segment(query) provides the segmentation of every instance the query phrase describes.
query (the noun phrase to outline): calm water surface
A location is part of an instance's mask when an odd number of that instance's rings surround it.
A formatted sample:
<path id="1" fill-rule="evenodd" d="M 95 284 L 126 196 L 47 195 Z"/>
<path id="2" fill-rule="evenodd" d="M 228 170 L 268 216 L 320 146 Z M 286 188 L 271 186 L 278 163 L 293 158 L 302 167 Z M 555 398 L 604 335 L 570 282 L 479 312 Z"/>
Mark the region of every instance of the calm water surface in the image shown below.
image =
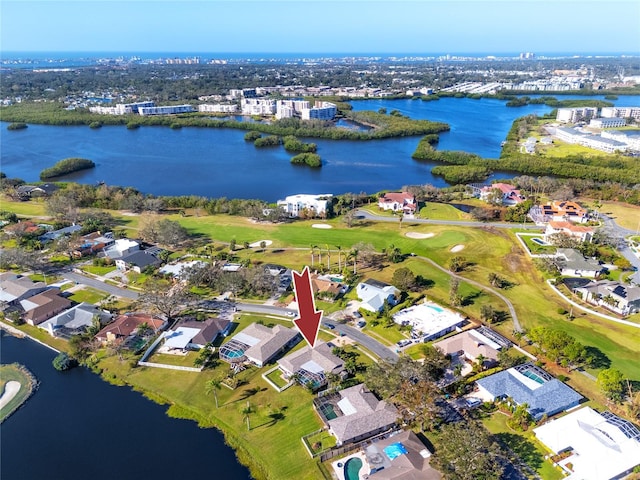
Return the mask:
<path id="1" fill-rule="evenodd" d="M 238 463 L 232 449 L 225 445 L 221 433 L 212 429 L 199 429 L 195 422 L 169 418 L 165 413 L 167 407 L 155 404 L 128 388 L 109 385 L 87 369 L 77 368 L 67 372 L 56 372 L 51 363 L 56 353 L 30 340 L 16 338 L 0 333 L 1 363 L 18 362 L 28 367 L 41 383 L 39 389 L 23 406 L 2 424 L 0 448 L 0 479 L 7 480 L 45 479 L 50 480 L 119 480 L 205 478 L 244 480 L 251 478 L 247 469 Z"/>
<path id="2" fill-rule="evenodd" d="M 408 184 L 447 185 L 442 179 L 431 175 L 433 164 L 413 161 L 411 156 L 420 140 L 420 136 L 370 141 L 337 141 L 313 139 L 324 164 L 319 170 L 290 164 L 291 155 L 281 147 L 257 148 L 243 139 L 244 131 L 225 129 L 146 127 L 128 131 L 124 126 L 104 127 L 95 130 L 85 126 L 53 126 L 31 125 L 25 130 L 7 131 L 4 123 L 0 129 L 2 171 L 12 177 L 19 177 L 29 182 L 37 180 L 40 171 L 67 157 L 82 157 L 92 159 L 98 166 L 94 169 L 75 173 L 59 179 L 88 183 L 103 181 L 108 184 L 131 186 L 143 192 L 161 195 L 201 195 L 210 197 L 257 198 L 272 201 L 294 193 L 315 193 L 374 192 L 385 189 L 396 189 Z M 438 101 L 426 102 L 419 100 L 370 100 L 353 102 L 354 110 L 395 110 L 414 118 L 450 123 L 451 131 L 440 135 L 439 149 L 469 151 L 488 158 L 498 158 L 501 144 L 515 119 L 528 114 L 546 114 L 552 109 L 544 105 L 530 105 L 522 107 L 506 107 L 502 100 L 444 98 Z M 638 97 L 622 96 L 612 103 L 623 106 L 638 104 Z M 514 174 L 496 173 L 495 177 L 508 178 Z"/>

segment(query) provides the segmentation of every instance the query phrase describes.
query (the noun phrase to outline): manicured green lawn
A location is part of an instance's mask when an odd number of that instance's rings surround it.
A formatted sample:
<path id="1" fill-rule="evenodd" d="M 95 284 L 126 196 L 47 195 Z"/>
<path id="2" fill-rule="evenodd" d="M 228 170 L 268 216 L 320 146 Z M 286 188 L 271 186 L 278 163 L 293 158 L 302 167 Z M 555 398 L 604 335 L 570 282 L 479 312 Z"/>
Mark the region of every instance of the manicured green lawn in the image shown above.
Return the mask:
<path id="1" fill-rule="evenodd" d="M 276 385 L 281 388 L 287 385 L 289 383 L 282 376 L 282 372 L 278 369 L 274 370 L 274 371 L 267 375 L 267 378 L 271 381 Z"/>
<path id="2" fill-rule="evenodd" d="M 314 454 L 318 453 L 333 447 L 336 445 L 336 438 L 332 435 L 326 430 L 322 430 L 322 431 L 305 438 L 306 441 L 309 447 Z"/>
<path id="3" fill-rule="evenodd" d="M 470 214 L 464 212 L 448 204 L 432 202 L 428 202 L 424 207 L 420 209 L 420 219 L 445 220 L 469 220 L 472 218 Z"/>
<path id="4" fill-rule="evenodd" d="M 111 266 L 102 266 L 88 265 L 90 266 L 85 266 L 81 268 L 84 271 L 95 275 L 102 276 L 106 274 L 115 270 L 116 269 L 115 265 Z"/>
<path id="5" fill-rule="evenodd" d="M 75 291 L 69 298 L 70 300 L 78 303 L 85 302 L 93 304 L 96 304 L 108 297 L 108 294 L 90 287 L 86 287 L 82 289 Z"/>
<path id="6" fill-rule="evenodd" d="M 43 200 L 32 200 L 24 202 L 11 200 L 2 195 L 0 202 L 2 205 L 2 210 L 10 211 L 22 216 L 29 217 L 38 217 L 47 216 L 45 209 L 45 205 Z"/>
<path id="7" fill-rule="evenodd" d="M 563 478 L 562 472 L 552 465 L 550 461 L 544 459 L 544 456 L 548 453 L 543 446 L 539 443 L 531 430 L 524 432 L 517 432 L 508 427 L 506 423 L 508 417 L 500 412 L 497 412 L 482 419 L 483 425 L 520 458 L 520 459 L 532 468 L 545 480 L 554 480 Z"/>
<path id="8" fill-rule="evenodd" d="M 178 366 L 191 367 L 195 367 L 194 362 L 198 357 L 199 353 L 192 351 L 188 351 L 186 355 L 178 355 L 158 353 L 155 352 L 146 360 L 152 363 L 157 363 L 161 364 Z"/>

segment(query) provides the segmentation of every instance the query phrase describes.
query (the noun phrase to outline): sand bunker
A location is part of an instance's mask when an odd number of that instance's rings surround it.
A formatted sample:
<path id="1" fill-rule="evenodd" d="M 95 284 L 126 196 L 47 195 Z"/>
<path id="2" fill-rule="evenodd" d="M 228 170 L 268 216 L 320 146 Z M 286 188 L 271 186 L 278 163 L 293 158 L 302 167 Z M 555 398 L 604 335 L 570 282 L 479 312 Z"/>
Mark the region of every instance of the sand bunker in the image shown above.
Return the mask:
<path id="1" fill-rule="evenodd" d="M 405 235 L 406 237 L 414 239 L 424 239 L 433 237 L 436 234 L 432 233 L 427 233 L 427 234 L 415 232 L 407 232 Z"/>
<path id="2" fill-rule="evenodd" d="M 450 252 L 455 253 L 463 250 L 464 249 L 464 245 L 456 245 L 450 249 Z"/>
<path id="3" fill-rule="evenodd" d="M 21 387 L 20 383 L 16 381 L 9 381 L 5 386 L 4 392 L 0 400 L 0 409 L 7 405 L 15 396 L 19 391 Z"/>
<path id="4" fill-rule="evenodd" d="M 325 224 L 311 224 L 312 228 L 327 229 L 331 229 L 332 227 L 331 225 Z"/>
<path id="5" fill-rule="evenodd" d="M 261 243 L 264 242 L 265 246 L 270 246 L 273 242 L 270 240 L 262 240 L 260 241 L 254 242 L 249 245 L 250 248 L 261 248 Z"/>

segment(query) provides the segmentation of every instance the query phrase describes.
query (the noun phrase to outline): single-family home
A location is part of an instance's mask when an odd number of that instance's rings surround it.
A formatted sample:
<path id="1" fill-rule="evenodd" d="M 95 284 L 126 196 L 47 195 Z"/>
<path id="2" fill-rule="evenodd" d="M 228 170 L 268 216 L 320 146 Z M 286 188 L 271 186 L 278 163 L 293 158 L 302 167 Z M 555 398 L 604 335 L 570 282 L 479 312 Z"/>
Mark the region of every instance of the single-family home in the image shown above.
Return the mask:
<path id="1" fill-rule="evenodd" d="M 291 286 L 292 280 L 292 274 L 291 270 L 281 265 L 269 264 L 264 265 L 265 271 L 277 279 L 277 286 L 278 292 L 284 292 Z"/>
<path id="2" fill-rule="evenodd" d="M 82 230 L 82 226 L 74 224 L 73 225 L 56 230 L 51 231 L 44 234 L 40 236 L 39 240 L 44 243 L 56 240 L 62 237 L 69 236 Z"/>
<path id="3" fill-rule="evenodd" d="M 55 192 L 58 188 L 55 184 L 45 183 L 46 184 L 34 185 L 21 185 L 16 188 L 16 192 L 18 196 L 22 199 L 28 199 L 32 197 L 42 196 L 46 196 L 50 195 Z"/>
<path id="4" fill-rule="evenodd" d="M 311 285 L 313 293 L 319 298 L 330 301 L 335 300 L 340 295 L 345 293 L 348 287 L 344 284 L 340 282 L 334 281 L 333 277 L 329 276 L 323 276 L 316 274 L 311 274 Z"/>
<path id="5" fill-rule="evenodd" d="M 74 335 L 85 333 L 86 329 L 94 324 L 94 320 L 98 320 L 100 327 L 111 320 L 112 316 L 109 312 L 100 309 L 94 305 L 83 302 L 60 314 L 40 324 L 39 327 L 47 331 L 53 336 L 65 338 L 69 338 Z"/>
<path id="6" fill-rule="evenodd" d="M 173 332 L 178 332 L 188 330 L 192 335 L 185 348 L 189 349 L 198 350 L 205 347 L 206 344 L 215 342 L 218 337 L 227 335 L 232 327 L 232 323 L 230 320 L 218 318 L 208 318 L 202 321 L 191 318 L 183 318 L 172 328 Z M 165 335 L 166 338 L 172 335 L 172 331 L 168 331 Z"/>
<path id="7" fill-rule="evenodd" d="M 517 405 L 527 404 L 529 414 L 537 421 L 545 415 L 549 417 L 578 405 L 583 398 L 580 394 L 542 369 L 530 363 L 526 363 L 494 374 L 483 378 L 476 382 L 478 391 L 473 394 L 485 401 L 510 398 Z"/>
<path id="8" fill-rule="evenodd" d="M 72 253 L 75 257 L 81 257 L 91 255 L 105 250 L 114 245 L 116 241 L 112 232 L 107 232 L 103 234 L 99 230 L 80 237 L 74 246 Z"/>
<path id="9" fill-rule="evenodd" d="M 387 303 L 391 306 L 395 305 L 400 294 L 400 290 L 393 286 L 383 282 L 372 279 L 368 279 L 357 285 L 356 290 L 357 295 L 361 302 L 361 308 L 371 312 L 377 313 L 383 310 L 385 303 Z"/>
<path id="10" fill-rule="evenodd" d="M 0 273 L 0 301 L 10 305 L 15 305 L 22 300 L 31 297 L 44 291 L 47 287 L 44 282 L 34 282 L 28 277 L 15 274 L 11 272 Z"/>
<path id="11" fill-rule="evenodd" d="M 140 246 L 139 242 L 125 238 L 117 239 L 110 245 L 106 248 L 104 250 L 105 255 L 114 260 L 140 250 Z"/>
<path id="12" fill-rule="evenodd" d="M 123 340 L 136 334 L 141 325 L 146 325 L 156 333 L 166 327 L 167 321 L 157 317 L 144 313 L 128 313 L 126 314 L 118 315 L 115 320 L 106 326 L 97 333 L 95 338 L 104 343 L 110 343 L 119 340 Z"/>
<path id="13" fill-rule="evenodd" d="M 277 325 L 272 328 L 256 323 L 253 323 L 235 335 L 227 342 L 220 347 L 219 353 L 220 359 L 229 363 L 234 364 L 245 362 L 250 362 L 262 367 L 279 354 L 291 347 L 300 341 L 301 337 L 297 330 Z"/>
<path id="14" fill-rule="evenodd" d="M 368 478 L 372 480 L 438 480 L 442 479 L 442 474 L 430 465 L 431 453 L 412 430 L 405 430 L 376 441 L 365 447 L 364 451 L 370 472 Z"/>
<path id="15" fill-rule="evenodd" d="M 460 328 L 467 322 L 466 317 L 456 312 L 441 306 L 431 301 L 425 300 L 424 302 L 404 309 L 394 314 L 393 317 L 394 322 L 403 326 L 410 325 L 412 328 L 412 338 L 420 338 L 425 342 L 433 340 L 441 337 Z"/>
<path id="16" fill-rule="evenodd" d="M 115 260 L 116 267 L 122 271 L 132 270 L 138 273 L 142 273 L 142 271 L 149 267 L 155 267 L 161 265 L 162 261 L 151 253 L 149 253 L 145 250 L 140 250 L 125 255 Z"/>
<path id="17" fill-rule="evenodd" d="M 587 210 L 581 207 L 578 203 L 571 201 L 556 201 L 546 204 L 537 206 L 532 209 L 532 217 L 536 223 L 546 223 L 550 221 L 569 221 L 575 223 L 586 223 L 589 219 L 589 215 Z"/>
<path id="18" fill-rule="evenodd" d="M 581 295 L 583 300 L 592 304 L 602 306 L 619 314 L 624 316 L 640 312 L 640 287 L 625 284 L 617 281 L 601 280 L 602 281 L 592 282 L 584 286 L 578 287 L 574 289 L 575 293 Z"/>
<path id="19" fill-rule="evenodd" d="M 562 234 L 575 239 L 580 242 L 591 242 L 594 233 L 594 229 L 590 227 L 575 224 L 569 221 L 552 221 L 554 220 L 548 222 L 543 238 L 547 243 L 552 243 L 553 235 Z"/>
<path id="20" fill-rule="evenodd" d="M 554 263 L 559 272 L 564 276 L 580 277 L 595 278 L 601 274 L 605 269 L 597 260 L 585 258 L 579 250 L 568 248 L 557 248 Z"/>
<path id="21" fill-rule="evenodd" d="M 443 354 L 448 355 L 454 360 L 456 359 L 465 360 L 475 364 L 478 357 L 482 356 L 484 366 L 490 367 L 494 365 L 498 362 L 498 354 L 503 347 L 477 330 L 471 329 L 462 332 L 437 342 L 432 345 L 441 350 Z"/>
<path id="22" fill-rule="evenodd" d="M 343 375 L 344 371 L 343 360 L 332 353 L 331 349 L 325 342 L 318 342 L 313 349 L 308 345 L 301 349 L 289 354 L 277 361 L 278 365 L 284 377 L 288 379 L 296 375 L 299 383 L 303 385 L 307 385 L 311 383 L 314 389 L 321 387 L 327 383 L 327 374 Z"/>
<path id="23" fill-rule="evenodd" d="M 328 212 L 328 208 L 334 194 L 321 194 L 317 195 L 301 194 L 288 196 L 283 200 L 278 200 L 277 206 L 282 208 L 290 217 L 301 217 L 305 218 L 318 217 L 325 217 Z"/>
<path id="24" fill-rule="evenodd" d="M 414 195 L 408 192 L 388 192 L 378 198 L 378 207 L 382 210 L 390 210 L 394 212 L 403 212 L 404 214 L 411 215 L 415 213 L 417 206 L 416 200 Z"/>
<path id="25" fill-rule="evenodd" d="M 521 193 L 519 189 L 512 185 L 504 183 L 496 183 L 484 186 L 477 190 L 477 195 L 482 201 L 510 206 L 516 205 L 525 201 L 525 197 Z"/>
<path id="26" fill-rule="evenodd" d="M 314 399 L 314 406 L 319 415 L 328 428 L 330 433 L 335 436 L 338 445 L 354 443 L 394 428 L 399 416 L 396 408 L 383 400 L 379 400 L 372 392 L 368 390 L 365 384 L 358 384 L 335 393 Z"/>
<path id="27" fill-rule="evenodd" d="M 22 316 L 23 320 L 30 325 L 37 326 L 72 306 L 72 302 L 65 298 L 59 295 L 60 291 L 58 288 L 51 288 L 38 294 L 22 300 L 19 302 L 24 312 Z"/>
<path id="28" fill-rule="evenodd" d="M 568 480 L 612 480 L 625 478 L 636 466 L 640 465 L 640 431 L 634 424 L 607 411 L 600 413 L 590 407 L 583 407 L 564 416 L 547 422 L 533 430 L 538 440 L 556 455 L 560 455 L 557 462 L 568 476 L 563 477 Z"/>
<path id="29" fill-rule="evenodd" d="M 192 261 L 180 262 L 173 264 L 168 264 L 159 269 L 159 273 L 172 276 L 175 278 L 183 280 L 191 269 L 198 269 L 206 265 L 206 263 L 197 259 Z"/>

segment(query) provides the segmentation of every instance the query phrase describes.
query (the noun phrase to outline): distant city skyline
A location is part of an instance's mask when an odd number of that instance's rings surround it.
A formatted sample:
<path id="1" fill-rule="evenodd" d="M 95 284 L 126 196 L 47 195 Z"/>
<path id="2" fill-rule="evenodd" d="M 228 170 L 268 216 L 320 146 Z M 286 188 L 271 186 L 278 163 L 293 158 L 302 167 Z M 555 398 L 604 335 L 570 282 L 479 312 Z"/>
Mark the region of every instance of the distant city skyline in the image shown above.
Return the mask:
<path id="1" fill-rule="evenodd" d="M 640 54 L 640 2 L 633 0 L 610 1 L 594 0 L 519 1 L 451 0 L 407 0 L 401 1 L 367 0 L 319 1 L 312 0 L 256 1 L 243 0 L 219 1 L 131 0 L 127 1 L 79 0 L 3 0 L 0 4 L 0 48 L 5 52 L 135 52 L 247 53 L 251 52 L 294 53 L 364 53 L 377 54 L 482 53 L 489 55 L 520 52 L 578 54 L 620 53 Z"/>

